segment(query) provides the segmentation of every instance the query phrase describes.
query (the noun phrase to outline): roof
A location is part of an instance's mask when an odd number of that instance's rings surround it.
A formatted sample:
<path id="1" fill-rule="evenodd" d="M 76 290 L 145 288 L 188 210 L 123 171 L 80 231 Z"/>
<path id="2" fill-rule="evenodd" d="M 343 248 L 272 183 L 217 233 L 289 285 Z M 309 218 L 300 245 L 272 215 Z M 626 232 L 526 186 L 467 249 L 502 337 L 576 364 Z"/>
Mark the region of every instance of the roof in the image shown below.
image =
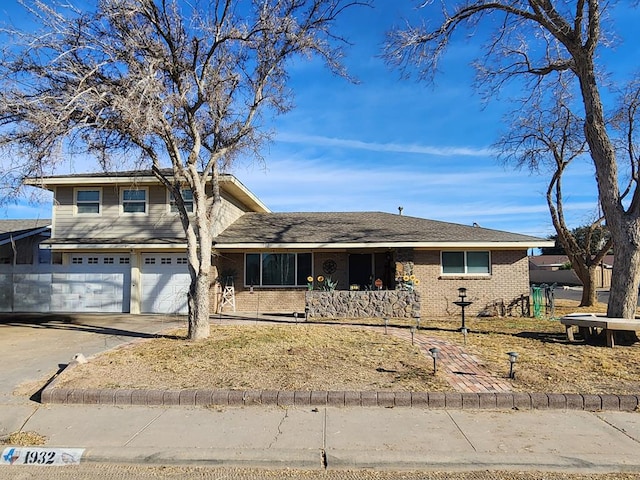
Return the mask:
<path id="1" fill-rule="evenodd" d="M 289 248 L 344 248 L 358 246 L 370 248 L 375 247 L 391 247 L 458 248 L 462 247 L 493 248 L 534 248 L 553 245 L 553 241 L 530 236 L 489 229 L 382 212 L 300 212 L 296 213 L 247 213 L 231 225 L 215 239 L 216 249 Z"/>
<path id="2" fill-rule="evenodd" d="M 188 246 L 185 238 L 143 238 L 127 237 L 126 239 L 114 238 L 52 238 L 43 242 L 42 245 L 59 250 L 103 249 L 112 249 L 116 250 L 127 249 L 184 249 Z"/>
<path id="3" fill-rule="evenodd" d="M 151 170 L 136 170 L 132 171 L 98 172 L 52 176 L 37 178 L 30 178 L 25 181 L 26 184 L 47 189 L 51 189 L 57 186 L 82 186 L 111 184 L 120 185 L 150 185 L 159 184 L 159 180 L 155 176 Z M 258 212 L 270 212 L 270 209 L 233 175 L 229 174 L 221 174 L 219 178 L 220 188 L 252 210 Z M 163 169 L 162 173 L 169 178 L 174 177 L 171 169 Z"/>
<path id="4" fill-rule="evenodd" d="M 539 255 L 535 256 L 529 256 L 529 262 L 533 265 L 539 268 L 546 267 L 557 267 L 561 266 L 569 261 L 568 255 Z M 602 262 L 605 266 L 610 267 L 614 264 L 614 255 L 605 255 Z"/>
<path id="5" fill-rule="evenodd" d="M 51 219 L 13 219 L 11 220 L 0 220 L 0 245 L 19 240 L 30 236 L 39 234 L 47 230 L 51 225 Z"/>

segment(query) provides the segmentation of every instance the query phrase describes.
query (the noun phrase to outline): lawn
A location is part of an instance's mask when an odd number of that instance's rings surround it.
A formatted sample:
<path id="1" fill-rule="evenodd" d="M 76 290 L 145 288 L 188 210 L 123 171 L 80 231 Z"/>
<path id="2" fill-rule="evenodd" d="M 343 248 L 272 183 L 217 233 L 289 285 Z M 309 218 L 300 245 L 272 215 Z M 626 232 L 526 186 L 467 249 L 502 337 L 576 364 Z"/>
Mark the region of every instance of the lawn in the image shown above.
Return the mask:
<path id="1" fill-rule="evenodd" d="M 408 341 L 386 333 L 380 318 L 349 321 L 277 325 L 249 322 L 245 325 L 212 325 L 211 338 L 195 344 L 184 339 L 185 332 L 172 332 L 172 336 L 137 342 L 104 353 L 60 376 L 58 386 L 84 388 L 151 388 L 184 389 L 189 388 L 261 390 L 447 391 L 452 389 L 443 373 L 433 374 L 433 360 Z M 460 345 L 483 362 L 485 369 L 496 377 L 505 378 L 510 368 L 506 351 L 519 352 L 515 379 L 511 381 L 514 391 L 574 393 L 640 394 L 640 344 L 610 348 L 565 341 L 564 327 L 556 320 L 504 317 L 500 318 L 467 318 L 470 332 L 465 339 L 457 330 L 461 319 L 422 319 L 418 336 L 425 339 L 436 338 Z M 557 309 L 558 314 L 577 310 L 574 303 L 565 300 Z M 408 329 L 413 323 L 392 320 L 390 326 Z M 363 328 L 363 325 L 378 325 L 377 329 Z"/>

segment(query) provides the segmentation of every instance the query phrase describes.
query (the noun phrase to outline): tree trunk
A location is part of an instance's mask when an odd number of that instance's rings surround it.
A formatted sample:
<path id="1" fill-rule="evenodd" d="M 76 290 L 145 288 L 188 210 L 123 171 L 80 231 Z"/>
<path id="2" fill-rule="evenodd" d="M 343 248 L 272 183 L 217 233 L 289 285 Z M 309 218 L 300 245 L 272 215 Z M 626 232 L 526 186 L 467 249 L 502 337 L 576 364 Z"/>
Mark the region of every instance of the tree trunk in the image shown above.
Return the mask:
<path id="1" fill-rule="evenodd" d="M 596 289 L 598 271 L 596 266 L 589 266 L 586 271 L 585 279 L 581 275 L 576 269 L 576 273 L 581 280 L 583 285 L 580 307 L 588 307 L 595 306 L 598 302 L 597 287 Z"/>
<path id="2" fill-rule="evenodd" d="M 608 304 L 607 316 L 631 319 L 635 318 L 638 300 L 638 288 L 640 281 L 640 249 L 635 245 L 630 242 L 615 242 L 615 259 L 612 274 L 609 303 Z M 636 234 L 636 231 L 628 233 Z"/>
<path id="3" fill-rule="evenodd" d="M 604 113 L 593 66 L 593 57 L 579 53 L 574 56 L 576 63 L 576 70 L 580 83 L 585 110 L 585 135 L 596 170 L 599 198 L 615 247 L 615 257 L 607 313 L 608 318 L 635 318 L 638 296 L 638 286 L 640 278 L 640 204 L 635 197 L 639 193 L 634 191 L 634 197 L 627 211 L 625 211 L 618 183 L 618 170 L 616 154 L 608 135 Z"/>
<path id="4" fill-rule="evenodd" d="M 210 324 L 209 320 L 210 310 L 210 300 L 209 295 L 210 281 L 209 274 L 200 271 L 195 280 L 192 280 L 188 301 L 189 303 L 189 323 L 188 336 L 189 340 L 195 341 L 204 339 L 210 337 Z"/>

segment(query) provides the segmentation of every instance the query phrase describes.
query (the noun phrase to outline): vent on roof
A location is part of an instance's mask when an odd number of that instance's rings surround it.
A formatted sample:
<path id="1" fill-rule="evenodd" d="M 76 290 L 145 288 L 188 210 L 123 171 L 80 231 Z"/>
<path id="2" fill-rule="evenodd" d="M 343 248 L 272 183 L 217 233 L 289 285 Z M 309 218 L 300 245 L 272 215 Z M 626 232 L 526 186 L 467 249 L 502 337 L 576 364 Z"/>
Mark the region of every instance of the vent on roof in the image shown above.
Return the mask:
<path id="1" fill-rule="evenodd" d="M 398 207 L 399 215 L 402 215 L 403 209 L 403 207 L 401 206 Z"/>

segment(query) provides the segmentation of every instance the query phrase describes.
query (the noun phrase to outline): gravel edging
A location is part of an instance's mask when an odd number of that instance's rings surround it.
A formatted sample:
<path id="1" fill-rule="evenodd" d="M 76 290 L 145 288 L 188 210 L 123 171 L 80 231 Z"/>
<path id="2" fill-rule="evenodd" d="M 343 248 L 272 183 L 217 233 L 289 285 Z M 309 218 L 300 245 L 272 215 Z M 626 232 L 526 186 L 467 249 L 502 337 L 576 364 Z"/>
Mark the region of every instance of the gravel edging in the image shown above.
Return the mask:
<path id="1" fill-rule="evenodd" d="M 586 394 L 498 392 L 494 393 L 424 392 L 354 391 L 293 391 L 197 389 L 171 390 L 147 389 L 77 389 L 56 387 L 57 376 L 41 391 L 41 403 L 53 404 L 180 406 L 251 406 L 264 405 L 268 406 L 339 407 L 383 407 L 387 408 L 404 407 L 432 409 L 509 409 L 522 410 L 551 409 L 555 410 L 620 411 L 632 412 L 640 409 L 640 395 Z M 73 361 L 66 368 L 73 368 L 79 362 Z"/>

